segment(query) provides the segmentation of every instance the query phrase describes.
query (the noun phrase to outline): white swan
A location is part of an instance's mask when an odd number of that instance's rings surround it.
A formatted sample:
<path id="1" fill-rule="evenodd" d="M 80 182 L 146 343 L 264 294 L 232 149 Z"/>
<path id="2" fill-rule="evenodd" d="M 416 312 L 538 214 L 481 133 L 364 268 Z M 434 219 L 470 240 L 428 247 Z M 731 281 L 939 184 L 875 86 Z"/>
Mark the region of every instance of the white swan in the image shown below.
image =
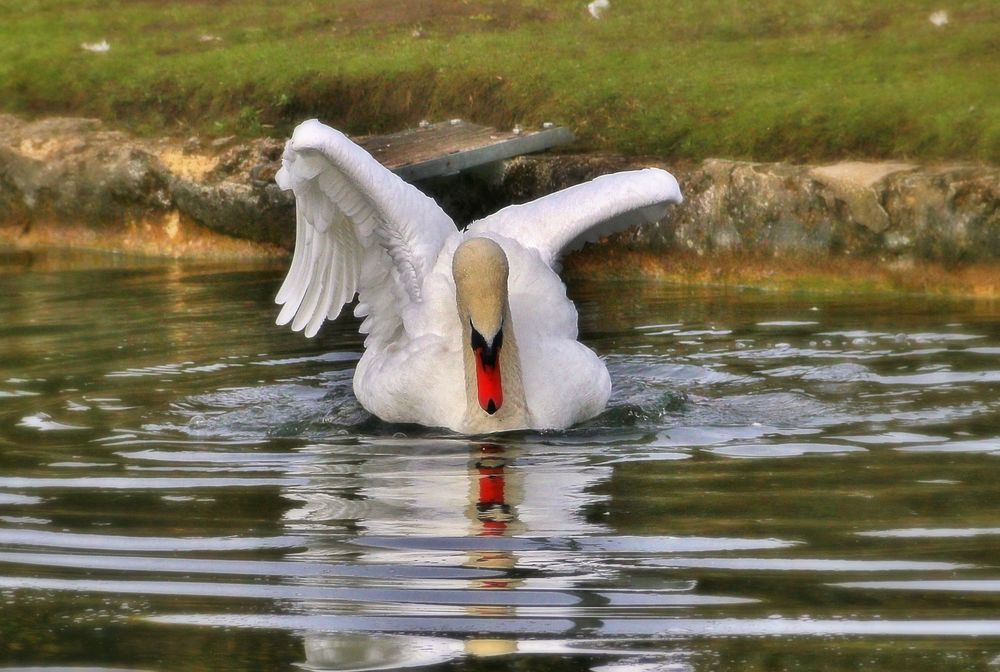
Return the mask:
<path id="1" fill-rule="evenodd" d="M 388 170 L 341 133 L 312 119 L 299 125 L 287 144 L 276 180 L 281 188 L 293 190 L 296 200 L 296 242 L 291 266 L 275 300 L 283 306 L 276 322 L 313 337 L 326 319 L 334 320 L 357 293 L 356 317 L 364 317 L 365 349 L 354 376 L 354 393 L 365 408 L 385 421 L 444 427 L 462 433 L 484 433 L 523 428 L 560 429 L 597 415 L 605 407 L 611 388 L 608 372 L 595 353 L 577 341 L 577 314 L 556 272 L 561 255 L 635 223 L 659 221 L 669 204 L 683 200 L 675 178 L 664 170 L 650 169 L 606 175 L 526 204 L 507 207 L 460 232 L 435 202 Z"/>

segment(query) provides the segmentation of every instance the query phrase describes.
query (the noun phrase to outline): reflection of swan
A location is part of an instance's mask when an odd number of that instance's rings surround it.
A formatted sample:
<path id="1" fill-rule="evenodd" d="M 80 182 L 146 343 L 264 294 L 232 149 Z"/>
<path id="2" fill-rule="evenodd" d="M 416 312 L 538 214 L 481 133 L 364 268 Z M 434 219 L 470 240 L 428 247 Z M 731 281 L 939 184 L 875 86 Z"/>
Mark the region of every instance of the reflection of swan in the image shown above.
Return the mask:
<path id="1" fill-rule="evenodd" d="M 522 428 L 561 428 L 598 414 L 606 403 L 611 386 L 606 368 L 592 351 L 577 342 L 577 315 L 555 271 L 562 254 L 632 224 L 659 220 L 668 204 L 682 200 L 675 178 L 656 168 L 604 176 L 525 205 L 508 207 L 458 233 L 453 222 L 434 202 L 390 172 L 339 132 L 312 120 L 300 125 L 287 145 L 277 180 L 282 188 L 294 190 L 297 206 L 297 239 L 292 265 L 276 300 L 284 306 L 277 320 L 311 336 L 359 293 L 356 315 L 365 317 L 366 349 L 354 375 L 354 390 L 363 406 L 384 420 L 438 426 L 469 433 Z"/>
<path id="2" fill-rule="evenodd" d="M 371 568 L 374 585 L 355 586 L 359 601 L 369 590 L 371 602 L 384 597 L 384 589 L 420 590 L 433 585 L 444 599 L 434 605 L 400 603 L 392 606 L 393 613 L 405 616 L 436 614 L 443 618 L 468 618 L 474 632 L 465 637 L 426 636 L 375 629 L 364 624 L 378 613 L 356 620 L 358 631 L 320 629 L 304 635 L 305 669 L 352 671 L 405 668 L 445 663 L 452 659 L 534 653 L 565 655 L 560 640 L 522 641 L 509 631 L 491 633 L 486 623 L 516 623 L 525 618 L 518 595 L 535 595 L 534 607 L 545 609 L 578 602 L 571 590 L 591 577 L 585 572 L 581 578 L 580 559 L 571 549 L 543 549 L 549 536 L 567 540 L 610 532 L 605 525 L 588 521 L 584 508 L 603 497 L 591 491 L 611 477 L 611 467 L 577 462 L 573 455 L 529 455 L 530 466 L 517 464 L 523 450 L 512 445 L 442 443 L 435 451 L 429 443 L 415 450 L 410 442 L 381 441 L 368 457 L 352 467 L 358 482 L 349 486 L 339 473 L 328 474 L 325 465 L 311 464 L 295 474 L 309 477 L 292 498 L 303 502 L 307 516 L 286 512 L 290 533 L 321 532 L 316 539 L 330 539 L 342 519 L 326 530 L 318 518 L 303 524 L 308 515 L 321 515 L 322 506 L 309 506 L 314 498 L 345 489 L 373 503 L 368 507 L 353 506 L 352 526 L 361 531 L 354 539 L 361 552 L 355 565 Z M 313 614 L 343 613 L 344 605 L 325 601 L 297 600 L 295 610 Z M 543 585 L 527 586 L 523 574 L 539 573 L 541 566 L 548 573 Z M 321 542 L 311 547 L 310 554 L 317 559 L 329 557 L 330 549 Z M 414 580 L 414 569 L 435 569 L 437 573 Z M 316 452 L 319 460 L 330 460 L 330 452 Z M 341 508 L 332 515 L 340 517 L 347 509 Z"/>
<path id="3" fill-rule="evenodd" d="M 586 509 L 604 499 L 592 491 L 612 476 L 612 466 L 579 461 L 575 449 L 538 456 L 539 445 L 523 444 L 531 448 L 530 467 L 516 464 L 522 457 L 522 448 L 516 445 L 470 444 L 437 440 L 425 441 L 380 439 L 365 450 L 349 445 L 350 463 L 330 444 L 308 447 L 300 454 L 311 459 L 294 465 L 288 476 L 305 479 L 305 484 L 290 487 L 282 496 L 298 504 L 282 515 L 290 534 L 340 535 L 346 520 L 362 541 L 372 537 L 453 538 L 497 536 L 570 537 L 608 534 L 607 526 L 587 518 Z"/>
<path id="4" fill-rule="evenodd" d="M 533 444 L 465 445 L 453 440 L 419 443 L 381 439 L 359 452 L 355 445 L 338 454 L 333 446 L 315 446 L 314 461 L 297 462 L 290 474 L 300 478 L 289 494 L 305 504 L 306 515 L 285 515 L 288 533 L 310 540 L 307 556 L 320 565 L 356 568 L 359 573 L 335 572 L 301 579 L 301 592 L 334 589 L 341 599 L 298 597 L 284 606 L 304 633 L 305 670 L 359 671 L 440 665 L 449 661 L 511 655 L 604 657 L 607 669 L 614 669 L 614 659 L 684 661 L 673 645 L 643 652 L 613 636 L 594 636 L 595 616 L 611 616 L 606 607 L 627 609 L 637 592 L 651 593 L 639 603 L 642 617 L 659 594 L 673 612 L 677 601 L 692 600 L 693 582 L 661 581 L 656 588 L 615 590 L 622 560 L 618 553 L 595 554 L 586 542 L 613 538 L 614 530 L 587 513 L 606 496 L 597 492 L 612 476 L 612 466 L 581 459 L 576 449 L 560 450 Z M 370 506 L 339 507 L 309 506 L 313 498 L 337 493 L 368 501 Z M 351 479 L 340 468 L 349 454 Z M 346 528 L 344 514 L 353 516 Z M 615 607 L 619 591 L 624 600 Z M 324 508 L 331 519 L 322 521 Z"/>

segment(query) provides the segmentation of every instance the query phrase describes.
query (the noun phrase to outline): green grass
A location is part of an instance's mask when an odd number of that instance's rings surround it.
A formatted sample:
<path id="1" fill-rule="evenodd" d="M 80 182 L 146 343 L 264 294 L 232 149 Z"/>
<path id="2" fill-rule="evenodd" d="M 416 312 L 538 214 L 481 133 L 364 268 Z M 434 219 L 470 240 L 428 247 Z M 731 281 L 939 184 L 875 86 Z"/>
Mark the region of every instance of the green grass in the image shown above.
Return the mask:
<path id="1" fill-rule="evenodd" d="M 390 132 L 427 120 L 459 117 L 501 127 L 552 121 L 570 126 L 582 139 L 577 148 L 695 159 L 717 156 L 763 160 L 821 160 L 837 158 L 966 159 L 1000 162 L 1000 5 L 995 0 L 874 3 L 869 1 L 771 0 L 615 0 L 603 20 L 591 19 L 582 0 L 440 0 L 212 1 L 0 0 L 0 110 L 30 115 L 67 114 L 94 116 L 141 133 L 286 134 L 296 122 L 314 115 L 351 133 Z M 112 45 L 106 54 L 86 53 L 79 44 L 105 39 Z M 930 13 L 945 6 L 951 22 L 939 29 L 928 21 Z"/>

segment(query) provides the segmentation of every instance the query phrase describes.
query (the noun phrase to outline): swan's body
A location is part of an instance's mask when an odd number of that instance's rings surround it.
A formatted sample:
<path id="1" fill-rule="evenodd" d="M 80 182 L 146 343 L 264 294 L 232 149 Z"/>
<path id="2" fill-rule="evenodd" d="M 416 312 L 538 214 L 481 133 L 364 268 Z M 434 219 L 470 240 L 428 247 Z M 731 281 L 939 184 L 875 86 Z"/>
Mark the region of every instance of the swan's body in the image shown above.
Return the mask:
<path id="1" fill-rule="evenodd" d="M 577 314 L 555 270 L 561 254 L 634 223 L 658 221 L 668 203 L 682 200 L 675 179 L 663 170 L 649 169 L 606 176 L 524 205 L 508 207 L 457 232 L 454 223 L 433 201 L 393 174 L 339 132 L 312 120 L 300 125 L 287 145 L 277 180 L 282 188 L 294 190 L 297 206 L 297 236 L 293 262 L 275 301 L 285 304 L 277 320 L 312 337 L 326 319 L 333 319 L 358 294 L 357 316 L 364 317 L 365 349 L 354 376 L 354 392 L 363 406 L 382 420 L 444 427 L 463 433 L 482 433 L 525 428 L 564 428 L 602 412 L 612 388 L 608 372 L 595 353 L 577 341 Z"/>

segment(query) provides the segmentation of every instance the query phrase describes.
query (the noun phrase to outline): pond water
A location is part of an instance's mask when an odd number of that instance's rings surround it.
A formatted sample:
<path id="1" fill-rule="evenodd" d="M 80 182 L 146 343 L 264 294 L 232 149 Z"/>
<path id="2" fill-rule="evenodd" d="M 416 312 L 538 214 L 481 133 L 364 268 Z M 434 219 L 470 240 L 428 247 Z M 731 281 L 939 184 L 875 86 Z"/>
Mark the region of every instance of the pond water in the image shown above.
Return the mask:
<path id="1" fill-rule="evenodd" d="M 32 263 L 34 258 L 7 254 L 0 269 L 0 668 L 175 670 L 393 669 L 400 668 L 640 671 L 834 669 L 1000 669 L 1000 305 L 988 302 L 869 296 L 859 298 L 605 282 L 572 285 L 584 341 L 606 358 L 616 388 L 607 413 L 573 430 L 470 440 L 441 431 L 385 425 L 368 416 L 352 398 L 350 379 L 362 345 L 353 320 L 332 323 L 312 342 L 272 325 L 281 269 L 150 263 Z"/>

